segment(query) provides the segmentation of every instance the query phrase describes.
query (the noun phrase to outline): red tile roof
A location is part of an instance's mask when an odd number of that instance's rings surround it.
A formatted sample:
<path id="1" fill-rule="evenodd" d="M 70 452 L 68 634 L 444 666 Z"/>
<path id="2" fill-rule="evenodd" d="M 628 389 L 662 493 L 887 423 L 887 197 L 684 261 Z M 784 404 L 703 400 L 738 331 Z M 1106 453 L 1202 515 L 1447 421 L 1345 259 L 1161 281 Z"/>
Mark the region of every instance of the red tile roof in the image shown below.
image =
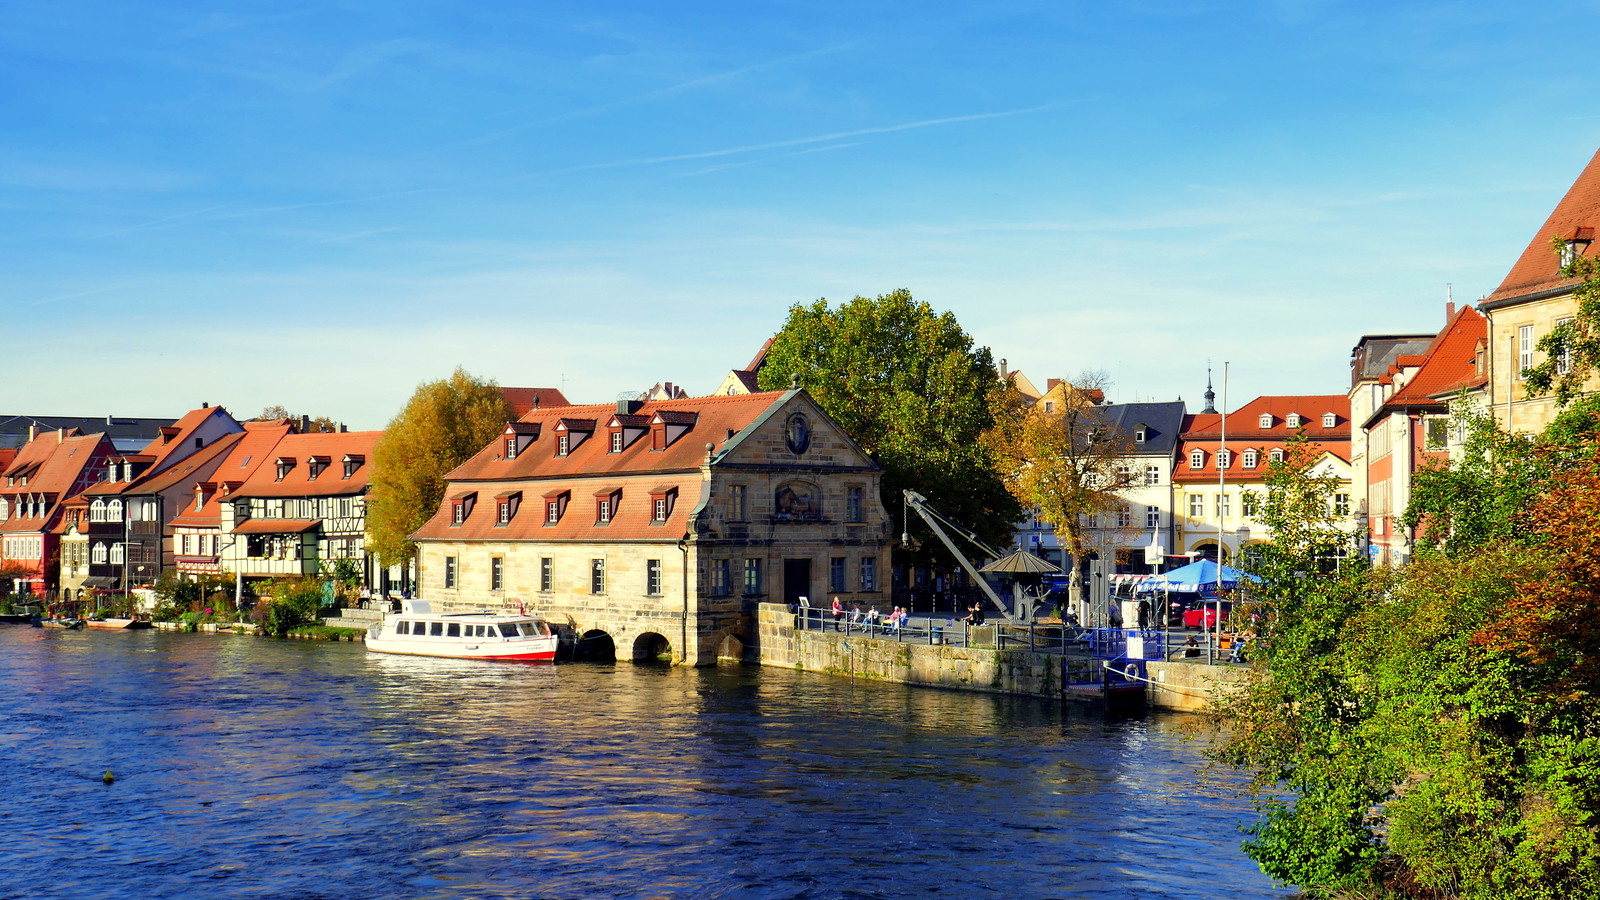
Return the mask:
<path id="1" fill-rule="evenodd" d="M 1187 417 L 1179 443 L 1173 474 L 1174 482 L 1214 482 L 1219 478 L 1214 455 L 1220 445 L 1230 451 L 1231 459 L 1227 471 L 1230 480 L 1262 479 L 1267 474 L 1270 449 L 1286 447 L 1291 438 L 1304 435 L 1313 451 L 1330 453 L 1345 461 L 1349 461 L 1351 429 L 1348 395 L 1328 395 L 1261 396 L 1226 416 L 1227 438 L 1222 444 L 1223 415 L 1219 414 L 1193 414 Z M 1199 469 L 1189 468 L 1189 454 L 1194 449 L 1205 451 L 1205 465 Z M 1251 448 L 1260 451 L 1256 468 L 1246 469 L 1243 465 L 1243 453 Z M 1287 416 L 1292 413 L 1301 416 L 1302 425 L 1296 429 L 1287 426 Z M 1333 428 L 1325 428 L 1321 422 L 1328 412 L 1336 416 Z M 1260 428 L 1261 415 L 1271 415 L 1271 427 Z"/>
<path id="2" fill-rule="evenodd" d="M 447 501 L 412 538 L 423 540 L 673 540 L 683 535 L 689 513 L 698 500 L 707 443 L 720 450 L 747 429 L 767 420 L 795 392 L 785 391 L 651 401 L 631 413 L 661 420 L 660 427 L 681 435 L 664 449 L 655 451 L 651 433 L 645 434 L 618 453 L 611 453 L 604 426 L 564 456 L 557 455 L 556 425 L 561 421 L 591 418 L 604 424 L 618 413 L 614 404 L 529 412 L 521 423 L 543 422 L 542 434 L 511 459 L 503 459 L 504 435 L 448 475 Z M 521 505 L 509 525 L 498 526 L 497 495 L 523 491 Z M 464 524 L 454 525 L 451 497 L 475 491 L 482 493 Z M 676 489 L 679 494 L 665 523 L 655 523 L 651 494 Z M 623 496 L 608 524 L 598 524 L 596 497 L 620 489 Z M 566 509 L 557 525 L 547 525 L 545 499 L 567 493 Z"/>
<path id="3" fill-rule="evenodd" d="M 1559 257 L 1552 245 L 1552 237 L 1586 237 L 1576 232 L 1584 228 L 1591 229 L 1588 238 L 1592 240 L 1592 229 L 1600 225 L 1600 152 L 1597 151 L 1538 230 L 1497 289 L 1482 302 L 1484 307 L 1510 302 L 1546 291 L 1570 287 L 1578 283 L 1578 279 L 1561 277 Z M 1583 256 L 1592 256 L 1600 251 L 1593 242 L 1583 250 Z"/>
<path id="4" fill-rule="evenodd" d="M 373 448 L 383 431 L 329 432 L 284 435 L 255 464 L 254 470 L 233 497 L 304 497 L 358 494 L 365 490 L 370 477 Z M 328 456 L 333 461 L 312 481 L 308 461 L 311 456 Z M 343 458 L 348 455 L 362 457 L 361 461 L 349 478 L 343 478 Z M 294 459 L 294 466 L 279 481 L 276 460 Z M 218 479 L 232 480 L 225 473 L 229 467 L 226 462 L 216 475 Z"/>
<path id="5" fill-rule="evenodd" d="M 1385 407 L 1424 405 L 1432 407 L 1443 406 L 1436 396 L 1469 386 L 1480 377 L 1475 368 L 1476 351 L 1479 343 L 1487 338 L 1488 319 L 1471 306 L 1461 308 L 1435 338 L 1417 364 L 1419 368 L 1401 388 L 1385 403 Z"/>
<path id="6" fill-rule="evenodd" d="M 253 518 L 238 524 L 232 530 L 231 534 L 271 534 L 302 533 L 316 528 L 321 524 L 320 520 L 280 519 L 273 518 Z"/>
<path id="7" fill-rule="evenodd" d="M 501 392 L 508 404 L 512 405 L 514 415 L 519 417 L 536 408 L 542 409 L 567 406 L 571 405 L 560 390 L 553 388 L 536 388 L 502 387 Z"/>
<path id="8" fill-rule="evenodd" d="M 0 496 L 10 501 L 12 516 L 0 525 L 0 533 L 27 533 L 51 530 L 65 508 L 64 502 L 74 496 L 74 489 L 90 476 L 85 472 L 99 465 L 114 449 L 104 434 L 78 435 L 70 429 L 65 437 L 58 431 L 43 432 L 17 451 L 3 476 L 19 478 L 26 472 L 27 484 L 19 482 L 9 486 L 0 480 Z M 51 501 L 46 516 L 20 517 L 15 514 L 17 497 L 46 494 Z"/>

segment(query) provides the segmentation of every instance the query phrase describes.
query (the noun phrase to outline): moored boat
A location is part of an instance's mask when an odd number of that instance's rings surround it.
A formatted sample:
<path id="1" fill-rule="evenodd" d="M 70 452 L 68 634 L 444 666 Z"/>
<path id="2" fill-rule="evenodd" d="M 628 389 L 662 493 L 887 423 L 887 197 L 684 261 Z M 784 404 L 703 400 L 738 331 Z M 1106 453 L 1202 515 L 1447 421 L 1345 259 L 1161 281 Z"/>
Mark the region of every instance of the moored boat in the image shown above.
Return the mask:
<path id="1" fill-rule="evenodd" d="M 397 654 L 466 659 L 547 662 L 554 661 L 559 639 L 547 622 L 536 616 L 482 612 L 445 614 L 433 613 L 425 601 L 408 601 L 403 612 L 390 614 L 369 628 L 365 643 L 369 651 Z"/>
<path id="2" fill-rule="evenodd" d="M 50 628 L 77 629 L 83 628 L 84 620 L 76 618 L 70 618 L 52 617 L 41 620 L 40 624 L 44 627 Z"/>
<path id="3" fill-rule="evenodd" d="M 132 618 L 114 617 L 116 618 L 91 618 L 85 621 L 85 625 L 90 628 L 120 630 L 142 629 L 152 627 L 151 622 Z"/>

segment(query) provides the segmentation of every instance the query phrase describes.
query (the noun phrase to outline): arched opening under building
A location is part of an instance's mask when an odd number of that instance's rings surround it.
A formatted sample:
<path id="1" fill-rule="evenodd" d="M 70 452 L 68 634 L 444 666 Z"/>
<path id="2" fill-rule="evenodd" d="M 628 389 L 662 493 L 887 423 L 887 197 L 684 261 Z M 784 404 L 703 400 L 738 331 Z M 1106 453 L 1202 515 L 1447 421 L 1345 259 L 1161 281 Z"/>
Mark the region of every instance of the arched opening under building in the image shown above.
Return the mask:
<path id="1" fill-rule="evenodd" d="M 601 630 L 589 630 L 578 637 L 573 648 L 572 657 L 574 661 L 585 662 L 616 662 L 615 644 L 611 635 Z"/>
<path id="2" fill-rule="evenodd" d="M 670 642 L 662 635 L 652 632 L 647 632 L 638 636 L 634 641 L 632 653 L 632 660 L 637 663 L 660 662 L 670 663 L 672 659 L 672 648 Z"/>
<path id="3" fill-rule="evenodd" d="M 1214 541 L 1197 544 L 1192 551 L 1196 559 L 1205 559 L 1217 562 L 1218 556 L 1218 544 Z M 1231 555 L 1225 545 L 1222 549 L 1222 563 L 1226 565 L 1231 564 Z"/>

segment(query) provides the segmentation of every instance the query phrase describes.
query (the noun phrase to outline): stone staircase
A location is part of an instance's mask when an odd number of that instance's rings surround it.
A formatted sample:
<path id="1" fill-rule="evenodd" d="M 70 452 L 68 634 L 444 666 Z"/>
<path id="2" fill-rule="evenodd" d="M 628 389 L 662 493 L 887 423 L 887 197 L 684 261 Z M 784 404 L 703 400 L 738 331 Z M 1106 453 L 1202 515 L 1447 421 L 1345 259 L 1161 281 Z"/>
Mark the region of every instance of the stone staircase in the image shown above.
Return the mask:
<path id="1" fill-rule="evenodd" d="M 372 624 L 382 621 L 385 614 L 384 610 L 372 609 L 342 609 L 337 611 L 338 615 L 328 617 L 324 619 L 324 624 L 331 627 L 337 627 L 357 629 L 364 633 Z"/>

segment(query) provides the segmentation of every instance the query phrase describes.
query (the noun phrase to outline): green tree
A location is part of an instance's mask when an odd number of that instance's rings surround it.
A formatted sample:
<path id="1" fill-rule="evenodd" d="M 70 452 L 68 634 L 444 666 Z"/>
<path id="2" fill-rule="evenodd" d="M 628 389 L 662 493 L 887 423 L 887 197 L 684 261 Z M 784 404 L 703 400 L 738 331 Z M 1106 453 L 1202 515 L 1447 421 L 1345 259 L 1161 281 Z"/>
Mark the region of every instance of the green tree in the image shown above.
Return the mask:
<path id="1" fill-rule="evenodd" d="M 787 321 L 775 337 L 758 378 L 762 390 L 786 389 L 796 377 L 824 410 L 884 468 L 882 487 L 886 508 L 900 520 L 902 491 L 909 488 L 925 495 L 932 505 L 992 546 L 1009 545 L 1020 508 L 995 471 L 980 437 L 993 424 L 993 411 L 1004 388 L 988 348 L 977 347 L 949 312 L 938 313 L 903 289 L 872 299 L 857 297 L 835 309 L 824 299 L 791 307 Z M 930 549 L 926 527 L 919 520 L 900 528 L 917 536 L 913 557 L 921 561 L 942 560 L 942 552 Z"/>
<path id="2" fill-rule="evenodd" d="M 1051 523 L 1074 561 L 1068 570 L 1070 595 L 1083 603 L 1086 599 L 1080 564 L 1091 550 L 1085 517 L 1113 512 L 1126 504 L 1119 492 L 1134 483 L 1135 473 L 1127 461 L 1135 449 L 1133 436 L 1114 427 L 1099 404 L 1104 394 L 1105 376 L 1087 373 L 1072 383 L 1062 383 L 1060 397 L 1052 396 L 1052 408 L 1030 403 L 1009 385 L 999 398 L 994 413 L 995 424 L 985 432 L 984 441 L 1009 492 L 1023 507 L 1037 510 L 1039 519 Z"/>
<path id="3" fill-rule="evenodd" d="M 296 628 L 317 624 L 323 597 L 323 582 L 314 578 L 294 578 L 272 579 L 263 589 L 263 593 L 269 597 L 263 619 L 263 629 L 267 634 L 277 637 L 285 637 Z"/>
<path id="4" fill-rule="evenodd" d="M 446 474 L 485 447 L 512 417 L 512 411 L 496 382 L 477 379 L 458 367 L 449 379 L 420 384 L 403 410 L 390 421 L 374 449 L 374 464 L 367 506 L 368 545 L 386 565 L 411 559 L 415 549 L 409 538 L 438 508 L 444 496 Z"/>

